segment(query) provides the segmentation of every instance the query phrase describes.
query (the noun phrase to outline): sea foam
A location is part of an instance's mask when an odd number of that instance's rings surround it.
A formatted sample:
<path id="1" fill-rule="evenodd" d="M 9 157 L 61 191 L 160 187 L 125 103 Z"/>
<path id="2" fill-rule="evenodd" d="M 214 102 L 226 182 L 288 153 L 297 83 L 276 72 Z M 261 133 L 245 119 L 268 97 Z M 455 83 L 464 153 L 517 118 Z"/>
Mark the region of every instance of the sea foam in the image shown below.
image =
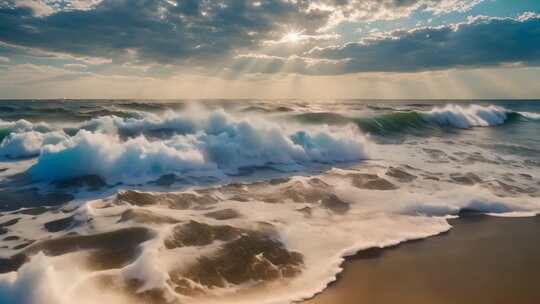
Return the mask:
<path id="1" fill-rule="evenodd" d="M 31 176 L 36 180 L 54 180 L 92 174 L 101 176 L 111 182 L 130 181 L 146 181 L 164 174 L 170 173 L 220 176 L 224 174 L 236 174 L 241 168 L 254 167 L 272 167 L 282 169 L 295 169 L 311 163 L 333 163 L 359 160 L 367 157 L 367 139 L 352 127 L 337 130 L 324 127 L 313 130 L 299 130 L 282 128 L 269 122 L 257 123 L 253 121 L 236 120 L 222 112 L 218 111 L 208 114 L 195 132 L 188 134 L 178 134 L 163 140 L 152 140 L 143 135 L 124 140 L 110 128 L 105 132 L 98 129 L 94 132 L 82 130 L 72 137 L 57 143 L 43 146 L 37 162 L 30 170 Z M 169 117 L 165 117 L 163 124 L 174 127 Z M 154 128 L 157 122 L 153 121 L 148 127 Z M 140 126 L 145 123 L 139 121 L 136 125 Z"/>
<path id="2" fill-rule="evenodd" d="M 447 218 L 458 216 L 463 209 L 500 216 L 532 216 L 540 212 L 537 184 L 538 170 L 518 155 L 506 156 L 476 145 L 449 144 L 438 136 L 396 144 L 373 145 L 354 127 L 343 123 L 338 126 L 281 124 L 265 116 L 237 117 L 222 110 L 201 112 L 168 112 L 162 115 L 144 114 L 137 118 L 101 117 L 77 126 L 78 132 L 64 134 L 59 127 L 37 130 L 33 124 L 19 122 L 23 127 L 11 132 L 0 146 L 3 155 L 39 155 L 36 159 L 24 161 L 33 165 L 28 172 L 35 181 L 48 181 L 92 174 L 103 176 L 109 184 L 124 183 L 100 192 L 72 191 L 77 198 L 61 211 L 51 210 L 37 216 L 27 213 L 3 212 L 3 222 L 17 219 L 16 223 L 8 227 L 9 233 L 20 237 L 19 241 L 2 241 L 9 246 L 1 251 L 4 258 L 29 251 L 42 242 L 71 235 L 81 236 L 102 234 L 128 227 L 144 227 L 156 233 L 154 237 L 136 245 L 133 256 L 124 265 L 104 270 L 87 269 L 87 259 L 96 250 L 74 246 L 77 251 L 55 256 L 35 252 L 17 271 L 0 275 L 0 302 L 30 304 L 68 304 L 76 300 L 84 304 L 106 303 L 133 304 L 154 292 L 184 303 L 292 303 L 311 297 L 337 278 L 344 257 L 367 248 L 392 246 L 404 241 L 432 236 L 450 230 Z M 222 287 L 214 287 L 191 281 L 193 289 L 202 293 L 189 295 L 171 285 L 172 274 L 197 266 L 201 259 L 215 257 L 226 241 L 218 240 L 206 245 L 167 248 L 164 242 L 175 227 L 192 221 L 214 227 L 226 226 L 270 235 L 289 251 L 301 253 L 303 257 L 302 271 L 293 277 L 264 282 L 228 282 Z M 511 114 L 498 107 L 452 105 L 415 113 L 415 120 L 459 128 L 496 125 L 506 122 Z M 171 172 L 183 176 L 210 175 L 220 178 L 261 167 L 279 169 L 284 178 L 252 181 L 250 176 L 240 176 L 233 183 L 202 188 L 173 184 L 167 188 L 140 184 Z M 363 159 L 370 156 L 371 160 L 309 177 L 303 169 L 319 163 L 332 164 Z M 46 223 L 67 220 L 70 225 L 58 232 L 50 232 L 43 228 Z M 475 173 L 475 178 L 463 181 L 452 179 L 455 174 Z M 128 291 L 115 283 L 134 281 L 140 284 Z M 125 194 L 130 189 L 137 189 L 135 199 L 129 200 Z M 28 240 L 36 241 L 24 249 L 14 247 Z M 221 218 L 211 217 L 209 213 L 225 215 Z M 408 121 L 410 114 L 395 121 Z"/>
<path id="3" fill-rule="evenodd" d="M 17 132 L 31 131 L 44 132 L 48 132 L 54 129 L 48 124 L 43 122 L 37 123 L 33 123 L 23 119 L 18 120 L 14 121 L 6 121 L 0 119 L 0 129 L 9 129 L 10 131 Z"/>
<path id="4" fill-rule="evenodd" d="M 34 256 L 15 273 L 0 275 L 0 299 L 27 304 L 40 303 L 66 304 L 83 295 L 82 303 L 139 303 L 129 298 L 114 294 L 122 289 L 116 285 L 103 291 L 91 283 L 102 274 L 111 275 L 121 281 L 136 280 L 141 283 L 134 294 L 160 290 L 166 298 L 177 299 L 186 303 L 250 303 L 285 304 L 308 298 L 324 289 L 342 269 L 343 258 L 366 248 L 393 246 L 405 241 L 428 237 L 447 231 L 451 228 L 446 218 L 458 214 L 459 210 L 470 208 L 482 212 L 512 215 L 511 211 L 528 211 L 532 215 L 540 210 L 538 202 L 524 197 L 499 199 L 485 189 L 446 183 L 443 191 L 428 192 L 437 182 L 423 181 L 415 184 L 415 192 L 401 183 L 402 188 L 387 191 L 359 188 L 351 180 L 360 173 L 356 170 L 337 169 L 315 177 L 296 176 L 282 183 L 262 182 L 243 184 L 244 191 L 229 186 L 203 189 L 205 191 L 168 192 L 167 195 L 208 195 L 219 198 L 213 210 L 234 209 L 240 216 L 236 218 L 216 220 L 207 216 L 208 211 L 196 202 L 188 209 L 166 208 L 159 199 L 145 206 L 136 206 L 126 202 L 120 204 L 118 196 L 89 202 L 77 210 L 91 225 L 75 227 L 71 231 L 81 235 L 123 227 L 128 224 L 121 219 L 125 211 L 142 210 L 157 217 L 167 216 L 178 222 L 149 222 L 143 224 L 156 232 L 158 236 L 141 244 L 136 258 L 120 269 L 94 271 L 75 266 L 83 264 L 84 252 L 50 257 L 39 254 Z M 223 287 L 211 287 L 193 282 L 195 290 L 200 290 L 204 294 L 192 296 L 177 292 L 170 284 L 170 274 L 197 265 L 197 261 L 216 255 L 223 242 L 217 241 L 197 246 L 187 245 L 172 249 L 164 247 L 164 241 L 176 225 L 182 225 L 192 221 L 212 226 L 223 225 L 264 233 L 271 230 L 272 237 L 286 245 L 288 250 L 301 253 L 303 257 L 302 271 L 295 277 L 276 282 L 245 282 L 240 284 L 229 282 Z M 350 210 L 341 214 L 331 210 L 320 201 L 329 195 L 350 205 Z M 369 174 L 385 177 L 385 169 L 373 167 Z M 158 198 L 161 193 L 145 193 Z M 300 211 L 307 208 L 312 211 L 308 214 Z M 30 289 L 35 293 L 24 293 Z"/>
<path id="5" fill-rule="evenodd" d="M 520 112 L 518 113 L 528 119 L 535 120 L 540 120 L 540 115 L 539 113 L 529 112 Z"/>
<path id="6" fill-rule="evenodd" d="M 9 134 L 0 144 L 0 155 L 9 158 L 22 158 L 38 156 L 40 153 L 41 147 L 44 146 L 58 143 L 68 139 L 67 135 L 61 131 L 56 131 L 44 133 L 33 131 L 28 131 L 30 132 L 14 133 Z"/>
<path id="7" fill-rule="evenodd" d="M 442 125 L 447 125 L 452 127 L 464 129 L 474 127 L 484 127 L 500 125 L 506 121 L 510 112 L 506 109 L 502 107 L 490 105 L 488 106 L 475 105 L 463 106 L 451 104 L 442 107 L 437 107 L 429 111 L 423 113 L 428 119 Z"/>

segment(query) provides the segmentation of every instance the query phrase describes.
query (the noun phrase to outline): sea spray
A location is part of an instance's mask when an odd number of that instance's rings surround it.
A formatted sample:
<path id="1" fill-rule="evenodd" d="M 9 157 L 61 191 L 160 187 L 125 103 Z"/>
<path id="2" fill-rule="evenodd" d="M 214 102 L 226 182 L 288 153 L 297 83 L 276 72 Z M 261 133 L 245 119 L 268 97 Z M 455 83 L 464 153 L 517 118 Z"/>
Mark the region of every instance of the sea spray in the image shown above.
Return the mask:
<path id="1" fill-rule="evenodd" d="M 353 127 L 334 129 L 324 127 L 312 130 L 298 130 L 279 127 L 271 122 L 259 123 L 233 119 L 220 112 L 210 113 L 202 127 L 194 133 L 185 135 L 178 134 L 166 140 L 152 140 L 142 135 L 124 140 L 117 134 L 106 132 L 81 130 L 74 136 L 56 144 L 44 146 L 36 163 L 29 171 L 33 179 L 39 181 L 49 181 L 87 175 L 98 175 L 112 183 L 121 182 L 144 182 L 169 173 L 175 173 L 181 175 L 196 175 L 205 174 L 219 176 L 225 174 L 236 174 L 241 168 L 264 167 L 286 168 L 296 169 L 314 162 L 329 163 L 356 161 L 367 158 L 368 140 Z M 70 164 L 81 164 L 74 168 Z"/>

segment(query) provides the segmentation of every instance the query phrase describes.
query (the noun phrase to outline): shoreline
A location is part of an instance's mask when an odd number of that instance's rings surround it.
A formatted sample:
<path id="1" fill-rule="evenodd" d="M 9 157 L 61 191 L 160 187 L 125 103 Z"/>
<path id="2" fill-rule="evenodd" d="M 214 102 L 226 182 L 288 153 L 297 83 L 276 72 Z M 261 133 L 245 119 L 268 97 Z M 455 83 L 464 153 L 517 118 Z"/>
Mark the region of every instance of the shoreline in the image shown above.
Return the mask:
<path id="1" fill-rule="evenodd" d="M 460 218 L 448 220 L 453 227 L 449 232 L 424 239 L 408 241 L 392 247 L 367 249 L 344 259 L 343 270 L 327 288 L 312 298 L 300 303 L 307 304 L 358 304 L 362 303 L 377 304 L 429 304 L 433 303 L 442 304 L 458 303 L 491 304 L 502 303 L 531 304 L 540 303 L 540 288 L 536 287 L 540 272 L 540 217 L 511 218 L 464 214 Z"/>

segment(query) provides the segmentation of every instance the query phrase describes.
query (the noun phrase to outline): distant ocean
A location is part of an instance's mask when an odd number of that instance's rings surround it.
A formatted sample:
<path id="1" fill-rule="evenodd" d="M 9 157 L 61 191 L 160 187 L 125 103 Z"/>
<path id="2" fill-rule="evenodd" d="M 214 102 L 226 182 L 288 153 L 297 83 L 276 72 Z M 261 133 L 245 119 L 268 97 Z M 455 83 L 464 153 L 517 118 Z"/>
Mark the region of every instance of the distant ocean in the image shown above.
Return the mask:
<path id="1" fill-rule="evenodd" d="M 484 101 L 366 100 L 309 101 L 295 100 L 215 100 L 191 101 L 87 100 L 5 101 L 0 102 L 0 303 L 112 303 L 289 303 L 311 297 L 335 280 L 344 257 L 366 248 L 391 246 L 408 240 L 430 237 L 452 229 L 446 220 L 466 213 L 484 213 L 496 216 L 529 217 L 540 213 L 540 101 Z"/>

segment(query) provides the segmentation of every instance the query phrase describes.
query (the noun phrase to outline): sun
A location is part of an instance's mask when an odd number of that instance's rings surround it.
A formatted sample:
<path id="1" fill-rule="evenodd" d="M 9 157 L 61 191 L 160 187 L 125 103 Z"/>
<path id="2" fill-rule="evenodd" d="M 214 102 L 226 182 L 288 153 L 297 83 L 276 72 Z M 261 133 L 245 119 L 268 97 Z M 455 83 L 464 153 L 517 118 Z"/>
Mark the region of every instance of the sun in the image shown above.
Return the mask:
<path id="1" fill-rule="evenodd" d="M 292 43 L 296 43 L 302 40 L 302 32 L 288 32 L 284 37 L 283 35 L 282 41 Z"/>

